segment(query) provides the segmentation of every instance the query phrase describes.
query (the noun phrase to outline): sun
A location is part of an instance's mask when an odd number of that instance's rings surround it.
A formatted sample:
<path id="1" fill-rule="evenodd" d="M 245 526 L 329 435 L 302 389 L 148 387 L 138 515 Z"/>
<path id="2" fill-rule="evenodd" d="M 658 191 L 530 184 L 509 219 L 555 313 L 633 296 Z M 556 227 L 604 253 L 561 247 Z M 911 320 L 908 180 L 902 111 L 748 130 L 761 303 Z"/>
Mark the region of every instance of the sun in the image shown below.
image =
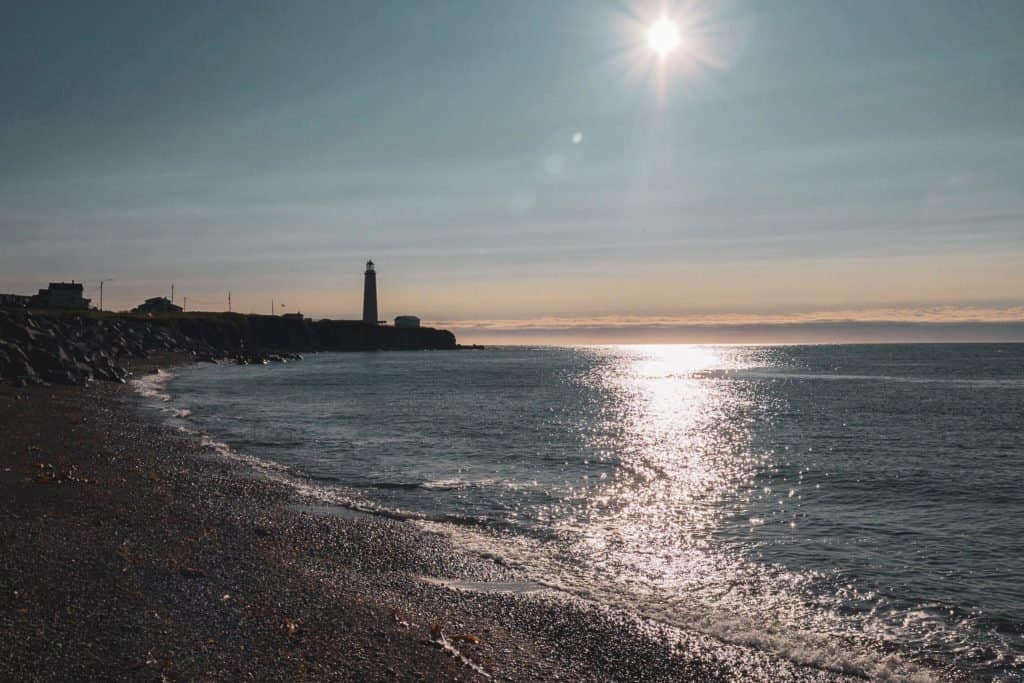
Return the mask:
<path id="1" fill-rule="evenodd" d="M 677 23 L 665 17 L 661 17 L 650 26 L 647 33 L 648 43 L 650 47 L 660 58 L 664 59 L 678 47 L 681 41 L 679 28 Z"/>

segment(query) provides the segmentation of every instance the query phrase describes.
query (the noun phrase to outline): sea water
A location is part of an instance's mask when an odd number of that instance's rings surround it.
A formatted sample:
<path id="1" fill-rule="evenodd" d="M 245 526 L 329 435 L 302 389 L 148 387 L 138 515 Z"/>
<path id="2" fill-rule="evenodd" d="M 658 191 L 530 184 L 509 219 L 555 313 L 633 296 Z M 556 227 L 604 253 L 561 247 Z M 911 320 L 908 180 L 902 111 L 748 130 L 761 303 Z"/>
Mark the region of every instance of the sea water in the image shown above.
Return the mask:
<path id="1" fill-rule="evenodd" d="M 1024 657 L 1024 345 L 952 345 L 507 347 L 483 351 L 316 354 L 294 364 L 264 366 L 203 366 L 179 371 L 168 386 L 169 409 L 192 428 L 246 456 L 269 462 L 336 504 L 412 519 L 455 537 L 463 547 L 507 561 L 533 584 L 630 610 L 656 620 L 772 651 L 801 663 L 892 678 L 926 678 L 943 669 L 985 678 L 1020 680 Z"/>

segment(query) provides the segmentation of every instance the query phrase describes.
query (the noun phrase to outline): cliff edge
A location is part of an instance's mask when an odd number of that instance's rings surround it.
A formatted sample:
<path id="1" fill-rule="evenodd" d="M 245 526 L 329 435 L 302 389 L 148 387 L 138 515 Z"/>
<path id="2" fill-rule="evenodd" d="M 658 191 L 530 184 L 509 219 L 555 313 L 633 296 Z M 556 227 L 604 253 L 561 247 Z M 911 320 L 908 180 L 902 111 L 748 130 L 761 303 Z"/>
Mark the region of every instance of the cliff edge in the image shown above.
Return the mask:
<path id="1" fill-rule="evenodd" d="M 123 382 L 128 373 L 120 362 L 129 358 L 144 358 L 148 353 L 164 351 L 190 352 L 199 360 L 233 359 L 241 363 L 279 360 L 303 352 L 330 351 L 417 350 L 443 350 L 459 348 L 452 332 L 427 327 L 407 328 L 368 325 L 359 321 L 305 320 L 280 317 L 223 313 L 111 314 L 96 312 L 32 311 L 34 310 L 0 310 L 0 380 L 24 384 L 56 383 L 79 384 L 95 379 Z"/>

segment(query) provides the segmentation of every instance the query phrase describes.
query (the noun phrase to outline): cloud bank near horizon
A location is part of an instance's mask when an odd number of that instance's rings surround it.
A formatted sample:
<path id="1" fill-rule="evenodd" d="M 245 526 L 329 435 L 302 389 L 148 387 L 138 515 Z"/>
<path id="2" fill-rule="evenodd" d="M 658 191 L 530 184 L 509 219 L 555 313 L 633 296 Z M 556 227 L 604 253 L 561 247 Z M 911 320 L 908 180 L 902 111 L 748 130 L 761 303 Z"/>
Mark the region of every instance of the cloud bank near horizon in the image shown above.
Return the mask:
<path id="1" fill-rule="evenodd" d="M 466 343 L 477 341 L 517 343 L 738 343 L 921 342 L 968 342 L 973 341 L 1024 342 L 1024 306 L 990 307 L 972 307 L 937 306 L 928 308 L 819 311 L 780 315 L 742 314 L 659 316 L 542 317 L 527 319 L 434 321 L 432 325 L 453 330 Z"/>

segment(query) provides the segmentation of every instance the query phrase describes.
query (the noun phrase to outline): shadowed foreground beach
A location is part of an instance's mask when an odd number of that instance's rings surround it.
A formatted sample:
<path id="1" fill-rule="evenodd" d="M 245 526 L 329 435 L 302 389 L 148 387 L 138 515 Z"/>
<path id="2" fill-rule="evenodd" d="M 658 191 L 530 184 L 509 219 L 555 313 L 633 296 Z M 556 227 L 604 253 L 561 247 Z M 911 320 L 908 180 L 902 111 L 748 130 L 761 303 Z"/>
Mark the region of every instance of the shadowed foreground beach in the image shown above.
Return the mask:
<path id="1" fill-rule="evenodd" d="M 421 580 L 425 577 L 501 583 L 521 579 L 496 562 L 462 553 L 447 540 L 412 523 L 352 513 L 322 514 L 297 507 L 311 503 L 289 486 L 262 478 L 244 463 L 223 458 L 196 438 L 168 427 L 127 386 L 95 382 L 83 387 L 0 387 L 0 676 L 5 680 L 485 680 L 842 680 L 837 674 L 795 666 L 770 655 L 636 619 L 630 615 L 549 593 L 465 592 Z"/>

